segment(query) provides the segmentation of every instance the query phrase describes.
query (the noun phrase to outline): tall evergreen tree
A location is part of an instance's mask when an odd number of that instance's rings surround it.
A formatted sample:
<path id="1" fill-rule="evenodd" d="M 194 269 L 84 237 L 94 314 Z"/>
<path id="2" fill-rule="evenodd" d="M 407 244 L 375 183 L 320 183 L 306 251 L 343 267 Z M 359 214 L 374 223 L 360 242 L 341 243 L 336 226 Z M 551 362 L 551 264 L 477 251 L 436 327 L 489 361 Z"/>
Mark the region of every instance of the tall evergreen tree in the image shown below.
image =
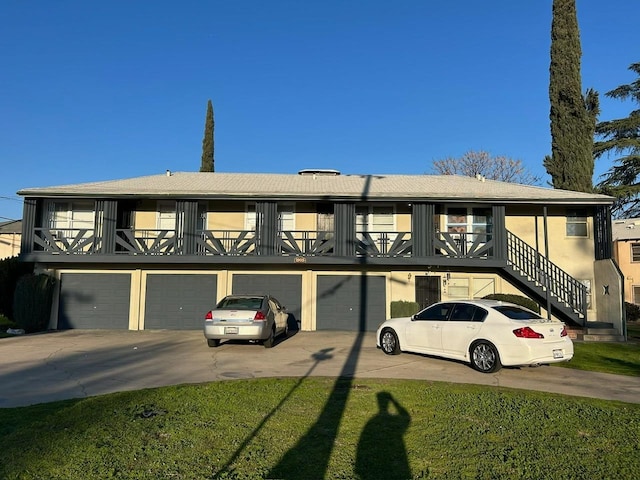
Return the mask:
<path id="1" fill-rule="evenodd" d="M 551 34 L 551 51 L 549 95 L 550 99 L 550 119 L 552 143 L 552 155 L 544 158 L 544 166 L 551 177 L 554 188 L 586 192 L 593 191 L 593 172 L 594 168 L 593 145 L 593 135 L 599 110 L 598 94 L 590 89 L 584 97 L 581 92 L 581 48 L 575 0 L 553 0 L 553 14 Z"/>
<path id="2" fill-rule="evenodd" d="M 600 191 L 615 196 L 617 200 L 614 206 L 614 215 L 621 217 L 633 217 L 640 216 L 640 109 L 632 111 L 628 117 L 599 123 L 596 128 L 596 136 L 602 140 L 595 143 L 593 150 L 597 159 L 604 154 L 622 155 L 614 163 L 613 167 L 603 175 L 603 181 L 598 184 Z M 640 106 L 640 63 L 634 63 L 628 68 L 639 76 L 634 82 L 620 86 L 606 93 L 606 97 L 622 100 L 630 100 Z"/>
<path id="3" fill-rule="evenodd" d="M 208 99 L 204 136 L 202 146 L 202 154 L 200 172 L 215 172 L 214 165 L 214 117 L 212 101 Z"/>

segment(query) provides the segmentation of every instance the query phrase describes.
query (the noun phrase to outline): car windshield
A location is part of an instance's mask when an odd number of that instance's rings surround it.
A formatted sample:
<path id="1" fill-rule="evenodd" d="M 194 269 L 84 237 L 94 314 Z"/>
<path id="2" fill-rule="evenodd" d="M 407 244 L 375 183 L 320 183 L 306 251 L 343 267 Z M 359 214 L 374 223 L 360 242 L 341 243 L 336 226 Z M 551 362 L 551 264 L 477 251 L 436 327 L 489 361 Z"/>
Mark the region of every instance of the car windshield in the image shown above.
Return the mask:
<path id="1" fill-rule="evenodd" d="M 259 297 L 226 297 L 217 305 L 217 309 L 231 309 L 254 310 L 260 310 L 261 308 L 263 298 Z"/>
<path id="2" fill-rule="evenodd" d="M 509 318 L 515 320 L 522 320 L 541 319 L 542 317 L 535 313 L 519 307 L 513 306 L 495 306 L 493 308 Z"/>

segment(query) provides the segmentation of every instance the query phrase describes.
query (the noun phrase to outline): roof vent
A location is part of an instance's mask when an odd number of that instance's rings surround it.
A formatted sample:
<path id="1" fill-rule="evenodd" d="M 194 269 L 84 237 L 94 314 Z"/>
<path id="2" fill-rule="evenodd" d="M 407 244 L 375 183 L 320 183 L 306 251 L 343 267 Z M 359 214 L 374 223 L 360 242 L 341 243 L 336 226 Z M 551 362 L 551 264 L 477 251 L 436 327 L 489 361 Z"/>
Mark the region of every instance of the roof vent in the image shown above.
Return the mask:
<path id="1" fill-rule="evenodd" d="M 166 172 L 166 176 L 169 177 L 173 174 L 172 173 L 171 170 L 167 169 Z"/>
<path id="2" fill-rule="evenodd" d="M 318 175 L 329 176 L 337 176 L 341 174 L 341 172 L 337 170 L 331 169 L 305 169 L 298 171 L 299 176 L 300 175 L 310 175 L 314 176 Z"/>

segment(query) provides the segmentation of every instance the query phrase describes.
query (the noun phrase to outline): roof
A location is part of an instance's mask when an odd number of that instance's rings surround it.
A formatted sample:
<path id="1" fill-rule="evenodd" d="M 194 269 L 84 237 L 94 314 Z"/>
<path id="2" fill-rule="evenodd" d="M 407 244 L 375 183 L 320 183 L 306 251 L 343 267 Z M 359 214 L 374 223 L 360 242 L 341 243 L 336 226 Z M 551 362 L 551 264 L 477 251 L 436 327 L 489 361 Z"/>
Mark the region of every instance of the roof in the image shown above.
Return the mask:
<path id="1" fill-rule="evenodd" d="M 629 240 L 640 239 L 640 218 L 632 218 L 630 219 L 621 219 L 612 221 L 612 233 L 613 241 L 620 240 Z"/>
<path id="2" fill-rule="evenodd" d="M 22 220 L 12 220 L 10 221 L 0 222 L 0 234 L 13 233 L 22 233 Z"/>
<path id="3" fill-rule="evenodd" d="M 509 203 L 572 204 L 612 204 L 615 198 L 607 196 L 495 181 L 455 175 L 389 175 L 385 174 L 343 175 L 314 175 L 251 173 L 187 172 L 167 172 L 166 174 L 108 181 L 37 188 L 24 188 L 17 193 L 23 196 L 56 196 L 94 198 L 106 198 L 130 196 L 137 198 L 159 197 L 201 199 L 241 198 L 262 199 L 319 199 L 334 200 L 343 199 L 392 200 L 471 201 L 475 202 L 498 201 Z"/>

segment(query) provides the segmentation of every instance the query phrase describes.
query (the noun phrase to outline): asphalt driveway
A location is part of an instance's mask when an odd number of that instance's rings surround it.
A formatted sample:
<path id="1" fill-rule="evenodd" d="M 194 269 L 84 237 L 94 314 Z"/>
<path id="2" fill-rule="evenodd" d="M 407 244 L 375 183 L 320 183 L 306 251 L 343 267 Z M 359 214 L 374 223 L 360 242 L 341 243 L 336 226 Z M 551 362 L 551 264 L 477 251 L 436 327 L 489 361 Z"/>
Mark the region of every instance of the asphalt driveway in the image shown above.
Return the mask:
<path id="1" fill-rule="evenodd" d="M 258 377 L 339 376 L 414 379 L 499 386 L 640 403 L 640 378 L 588 372 L 549 366 L 534 368 L 505 368 L 493 374 L 481 374 L 463 363 L 411 354 L 387 356 L 375 347 L 374 333 L 361 334 L 337 331 L 299 332 L 279 341 L 274 348 L 268 349 L 256 344 L 226 343 L 217 348 L 208 348 L 201 331 L 143 331 L 70 330 L 0 339 L 0 407 L 14 407 L 71 398 L 80 398 L 114 392 L 186 383 L 196 383 Z"/>

